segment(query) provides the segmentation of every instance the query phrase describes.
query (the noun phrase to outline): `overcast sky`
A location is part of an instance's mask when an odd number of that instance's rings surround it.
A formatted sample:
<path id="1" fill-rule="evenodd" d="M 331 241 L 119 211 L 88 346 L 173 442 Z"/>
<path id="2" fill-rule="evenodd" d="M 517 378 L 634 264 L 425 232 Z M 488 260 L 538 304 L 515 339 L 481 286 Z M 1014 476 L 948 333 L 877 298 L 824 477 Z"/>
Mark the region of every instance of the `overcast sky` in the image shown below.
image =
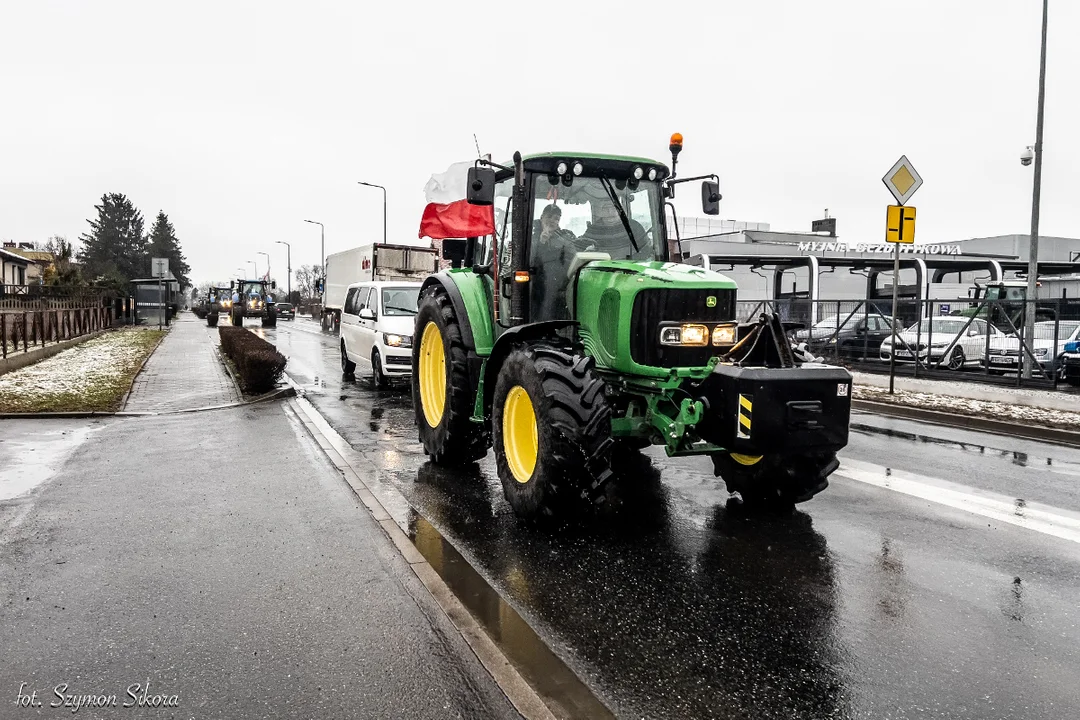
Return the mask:
<path id="1" fill-rule="evenodd" d="M 428 176 L 475 155 L 473 136 L 498 159 L 519 151 L 575 150 L 644 155 L 668 162 L 667 139 L 673 130 L 685 134 L 681 174 L 719 173 L 724 197 L 721 218 L 770 223 L 775 230 L 806 231 L 826 207 L 838 221 L 840 240 L 882 241 L 889 194 L 879 179 L 901 154 L 907 154 L 926 182 L 910 203 L 918 207 L 917 241 L 934 242 L 1029 231 L 1032 169 L 1019 165 L 1020 151 L 1034 142 L 1041 3 L 1036 0 L 815 0 L 715 2 L 360 2 L 187 2 L 7 0 L 0 5 L 0 239 L 42 241 L 55 234 L 77 239 L 103 192 L 123 192 L 151 222 L 159 208 L 171 216 L 197 281 L 226 279 L 260 251 L 271 253 L 275 277 L 284 278 L 285 241 L 292 243 L 292 267 L 319 261 L 319 229 L 303 219 L 325 222 L 327 254 L 382 238 L 382 196 L 356 180 L 380 183 L 389 189 L 389 241 L 415 243 Z M 1076 196 L 1080 181 L 1080 2 L 1051 0 L 1041 233 L 1080 238 Z M 696 192 L 686 192 L 680 214 L 700 215 Z"/>

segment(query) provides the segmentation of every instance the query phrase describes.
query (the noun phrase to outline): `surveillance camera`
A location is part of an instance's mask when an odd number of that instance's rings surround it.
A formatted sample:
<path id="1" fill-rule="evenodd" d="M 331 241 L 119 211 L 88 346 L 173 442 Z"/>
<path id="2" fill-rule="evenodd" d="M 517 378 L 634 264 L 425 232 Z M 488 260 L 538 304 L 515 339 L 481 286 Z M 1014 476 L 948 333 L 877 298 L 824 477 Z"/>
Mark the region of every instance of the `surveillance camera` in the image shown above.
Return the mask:
<path id="1" fill-rule="evenodd" d="M 1028 146 L 1021 154 L 1020 159 L 1022 166 L 1029 166 L 1033 162 L 1035 155 L 1032 146 Z"/>

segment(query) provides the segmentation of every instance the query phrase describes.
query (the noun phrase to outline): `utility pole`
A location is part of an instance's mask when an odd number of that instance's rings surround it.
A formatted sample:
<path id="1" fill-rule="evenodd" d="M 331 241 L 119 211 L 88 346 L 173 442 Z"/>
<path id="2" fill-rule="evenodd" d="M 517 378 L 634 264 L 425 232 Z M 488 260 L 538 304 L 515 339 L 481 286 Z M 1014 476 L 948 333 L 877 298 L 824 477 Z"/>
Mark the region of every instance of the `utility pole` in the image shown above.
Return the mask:
<path id="1" fill-rule="evenodd" d="M 1034 338 L 1036 314 L 1039 226 L 1044 115 L 1047 31 L 1048 0 L 1043 0 L 1041 35 L 1040 70 L 1038 97 L 1036 139 L 1034 149 L 1034 172 L 1028 268 L 1028 277 L 1025 310 L 1024 344 L 1034 351 Z M 1035 364 L 1027 351 L 1022 351 L 1025 378 L 1031 379 Z"/>
<path id="2" fill-rule="evenodd" d="M 387 193 L 386 188 L 382 186 L 361 181 L 357 181 L 358 183 L 364 186 L 381 189 L 383 193 L 384 204 L 383 211 L 383 234 L 384 236 L 383 241 L 385 245 L 387 241 Z"/>

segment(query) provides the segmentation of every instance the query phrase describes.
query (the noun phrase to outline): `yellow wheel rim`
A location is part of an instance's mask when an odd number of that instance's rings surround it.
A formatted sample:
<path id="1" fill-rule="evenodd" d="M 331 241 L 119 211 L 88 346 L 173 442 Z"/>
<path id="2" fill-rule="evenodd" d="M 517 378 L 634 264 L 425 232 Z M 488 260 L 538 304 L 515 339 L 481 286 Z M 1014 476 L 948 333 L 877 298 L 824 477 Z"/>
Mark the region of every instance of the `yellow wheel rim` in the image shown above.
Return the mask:
<path id="1" fill-rule="evenodd" d="M 730 455 L 733 460 L 742 465 L 747 466 L 751 466 L 756 464 L 762 460 L 763 456 L 754 456 L 735 453 L 731 453 Z"/>
<path id="2" fill-rule="evenodd" d="M 429 322 L 424 328 L 421 338 L 418 374 L 421 404 L 422 410 L 426 421 L 430 427 L 434 428 L 438 426 L 443 416 L 446 402 L 446 363 L 444 345 L 440 330 L 434 322 Z"/>
<path id="3" fill-rule="evenodd" d="M 526 390 L 520 386 L 515 386 L 509 391 L 503 407 L 502 424 L 502 439 L 504 452 L 509 467 L 515 479 L 520 483 L 526 483 L 530 480 L 535 468 L 538 452 L 538 429 L 534 407 Z"/>

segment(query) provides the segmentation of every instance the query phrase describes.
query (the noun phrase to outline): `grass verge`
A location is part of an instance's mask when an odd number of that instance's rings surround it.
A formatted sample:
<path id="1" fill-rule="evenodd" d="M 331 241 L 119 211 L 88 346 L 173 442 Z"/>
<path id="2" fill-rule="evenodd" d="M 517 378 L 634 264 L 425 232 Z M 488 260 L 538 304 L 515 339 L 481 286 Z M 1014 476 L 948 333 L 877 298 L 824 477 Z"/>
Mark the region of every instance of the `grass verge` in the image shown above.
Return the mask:
<path id="1" fill-rule="evenodd" d="M 69 412 L 116 412 L 143 363 L 156 347 L 165 333 L 155 329 L 125 328 L 109 332 L 34 364 L 0 376 L 0 413 Z"/>

